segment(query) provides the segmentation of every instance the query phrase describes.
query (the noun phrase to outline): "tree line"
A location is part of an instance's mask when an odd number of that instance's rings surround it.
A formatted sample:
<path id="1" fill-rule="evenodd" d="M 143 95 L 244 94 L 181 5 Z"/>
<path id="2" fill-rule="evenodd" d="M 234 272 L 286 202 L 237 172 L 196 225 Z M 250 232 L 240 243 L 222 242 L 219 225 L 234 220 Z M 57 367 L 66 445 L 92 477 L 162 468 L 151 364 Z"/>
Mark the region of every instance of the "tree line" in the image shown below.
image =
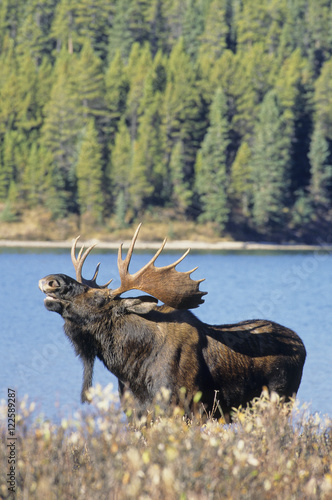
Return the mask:
<path id="1" fill-rule="evenodd" d="M 220 234 L 225 231 L 281 237 L 305 238 L 331 226 L 332 220 L 332 0 L 263 0 L 258 4 L 253 0 L 16 0 L 2 0 L 0 7 L 0 197 L 2 220 L 15 221 L 22 211 L 41 205 L 57 219 L 75 213 L 99 223 L 112 216 L 120 226 L 157 209 L 171 209 L 172 217 L 213 223 Z"/>

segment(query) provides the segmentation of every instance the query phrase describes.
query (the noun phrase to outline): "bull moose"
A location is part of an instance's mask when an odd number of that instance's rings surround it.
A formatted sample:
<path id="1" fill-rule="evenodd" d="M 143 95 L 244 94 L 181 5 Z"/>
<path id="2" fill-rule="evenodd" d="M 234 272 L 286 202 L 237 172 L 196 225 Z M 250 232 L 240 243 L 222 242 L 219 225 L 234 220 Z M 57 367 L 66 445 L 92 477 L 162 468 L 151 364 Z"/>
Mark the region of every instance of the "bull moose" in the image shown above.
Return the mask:
<path id="1" fill-rule="evenodd" d="M 201 298 L 207 293 L 199 290 L 200 283 L 205 280 L 193 280 L 190 275 L 196 268 L 187 272 L 179 272 L 175 268 L 188 255 L 189 249 L 178 261 L 163 267 L 156 267 L 154 263 L 164 248 L 166 239 L 151 260 L 135 274 L 129 274 L 129 265 L 141 225 L 139 225 L 131 242 L 126 258 L 122 259 L 122 244 L 118 254 L 118 266 L 121 283 L 119 287 L 113 290 L 107 287 L 112 280 L 101 286 L 96 283 L 100 263 L 90 281 L 82 277 L 83 264 L 94 245 L 76 255 L 77 237 L 72 246 L 71 255 L 76 273 L 76 280 L 63 274 L 51 274 L 39 281 L 39 287 L 46 295 L 44 302 L 47 309 L 59 313 L 64 319 L 64 330 L 82 361 L 84 369 L 81 402 L 87 401 L 86 392 L 92 384 L 94 360 L 97 356 L 118 379 L 120 401 L 129 390 L 138 414 L 146 412 L 152 405 L 158 392 L 164 387 L 168 389 L 171 404 L 178 404 L 180 390 L 185 386 L 189 411 L 194 408 L 194 395 L 199 392 L 206 412 L 210 414 L 218 397 L 218 409 L 228 417 L 232 408 L 247 404 L 255 397 L 259 397 L 264 386 L 287 400 L 295 395 L 299 387 L 306 355 L 305 347 L 297 334 L 289 329 L 269 320 L 247 320 L 235 324 L 211 325 L 202 322 L 189 310 L 197 307 L 205 301 Z M 122 293 L 135 289 L 150 294 L 132 298 L 120 297 Z M 159 299 L 163 304 L 157 305 Z"/>

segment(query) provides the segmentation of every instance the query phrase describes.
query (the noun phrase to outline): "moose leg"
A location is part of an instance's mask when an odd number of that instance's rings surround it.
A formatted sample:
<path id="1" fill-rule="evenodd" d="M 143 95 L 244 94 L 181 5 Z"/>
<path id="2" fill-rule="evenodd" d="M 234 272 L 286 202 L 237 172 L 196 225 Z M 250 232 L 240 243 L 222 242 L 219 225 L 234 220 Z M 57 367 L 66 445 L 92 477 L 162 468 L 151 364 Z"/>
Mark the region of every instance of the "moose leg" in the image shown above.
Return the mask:
<path id="1" fill-rule="evenodd" d="M 83 362 L 83 383 L 81 393 L 81 401 L 82 403 L 87 402 L 89 402 L 86 393 L 88 390 L 92 385 L 93 372 L 94 362 L 95 357 L 81 357 L 81 358 Z"/>

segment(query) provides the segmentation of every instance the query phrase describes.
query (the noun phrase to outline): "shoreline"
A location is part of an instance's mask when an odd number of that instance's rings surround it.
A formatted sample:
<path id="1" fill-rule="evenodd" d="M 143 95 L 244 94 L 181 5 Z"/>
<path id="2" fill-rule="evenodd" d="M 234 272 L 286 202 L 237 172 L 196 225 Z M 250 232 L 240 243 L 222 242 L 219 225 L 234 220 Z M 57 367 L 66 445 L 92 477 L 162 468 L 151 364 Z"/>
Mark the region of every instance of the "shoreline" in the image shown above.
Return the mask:
<path id="1" fill-rule="evenodd" d="M 166 243 L 164 251 L 170 250 L 174 251 L 190 249 L 194 251 L 273 251 L 306 252 L 313 252 L 317 251 L 332 252 L 332 245 L 284 244 L 245 242 L 226 241 L 210 242 L 187 240 L 171 240 Z M 60 241 L 4 240 L 0 240 L 0 249 L 8 248 L 45 249 L 64 249 L 71 248 L 73 240 L 71 241 L 66 240 Z M 117 250 L 122 242 L 125 250 L 130 246 L 130 240 L 107 242 L 95 239 L 82 241 L 80 247 L 83 243 L 86 247 L 96 243 L 98 249 L 107 250 Z M 162 241 L 137 241 L 135 245 L 135 249 L 140 250 L 156 250 L 160 248 Z"/>

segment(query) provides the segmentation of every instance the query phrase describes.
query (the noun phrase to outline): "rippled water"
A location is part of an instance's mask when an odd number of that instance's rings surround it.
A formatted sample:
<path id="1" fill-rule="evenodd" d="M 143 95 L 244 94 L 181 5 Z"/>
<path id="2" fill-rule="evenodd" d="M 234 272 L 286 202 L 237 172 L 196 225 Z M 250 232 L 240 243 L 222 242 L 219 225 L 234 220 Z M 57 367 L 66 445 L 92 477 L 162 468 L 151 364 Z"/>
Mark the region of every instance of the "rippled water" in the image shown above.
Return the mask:
<path id="1" fill-rule="evenodd" d="M 304 342 L 308 353 L 301 386 L 298 395 L 301 403 L 310 402 L 312 410 L 332 414 L 332 307 L 332 255 L 325 253 L 192 253 L 177 268 L 184 271 L 199 266 L 193 277 L 207 279 L 200 288 L 208 292 L 204 303 L 195 313 L 201 320 L 214 324 L 228 323 L 253 318 L 271 319 L 295 330 Z M 1 303 L 1 353 L 0 374 L 1 386 L 0 397 L 4 399 L 8 387 L 16 389 L 19 399 L 25 394 L 37 402 L 38 410 L 51 418 L 67 415 L 79 407 L 82 372 L 82 367 L 62 329 L 63 321 L 60 316 L 45 309 L 43 303 L 43 295 L 38 288 L 38 280 L 47 274 L 59 272 L 74 275 L 68 250 L 48 251 L 0 249 Z M 96 250 L 85 264 L 85 276 L 91 275 L 97 262 L 102 261 L 99 282 L 105 282 L 111 277 L 117 277 L 116 253 Z M 113 381 L 115 392 L 117 388 L 116 378 L 97 360 L 95 364 L 94 383 L 108 384 Z M 150 257 L 150 253 L 135 253 L 131 270 L 139 269 Z M 158 265 L 164 265 L 178 258 L 180 254 L 172 253 L 159 256 Z M 117 287 L 119 282 L 115 279 L 112 286 Z"/>

